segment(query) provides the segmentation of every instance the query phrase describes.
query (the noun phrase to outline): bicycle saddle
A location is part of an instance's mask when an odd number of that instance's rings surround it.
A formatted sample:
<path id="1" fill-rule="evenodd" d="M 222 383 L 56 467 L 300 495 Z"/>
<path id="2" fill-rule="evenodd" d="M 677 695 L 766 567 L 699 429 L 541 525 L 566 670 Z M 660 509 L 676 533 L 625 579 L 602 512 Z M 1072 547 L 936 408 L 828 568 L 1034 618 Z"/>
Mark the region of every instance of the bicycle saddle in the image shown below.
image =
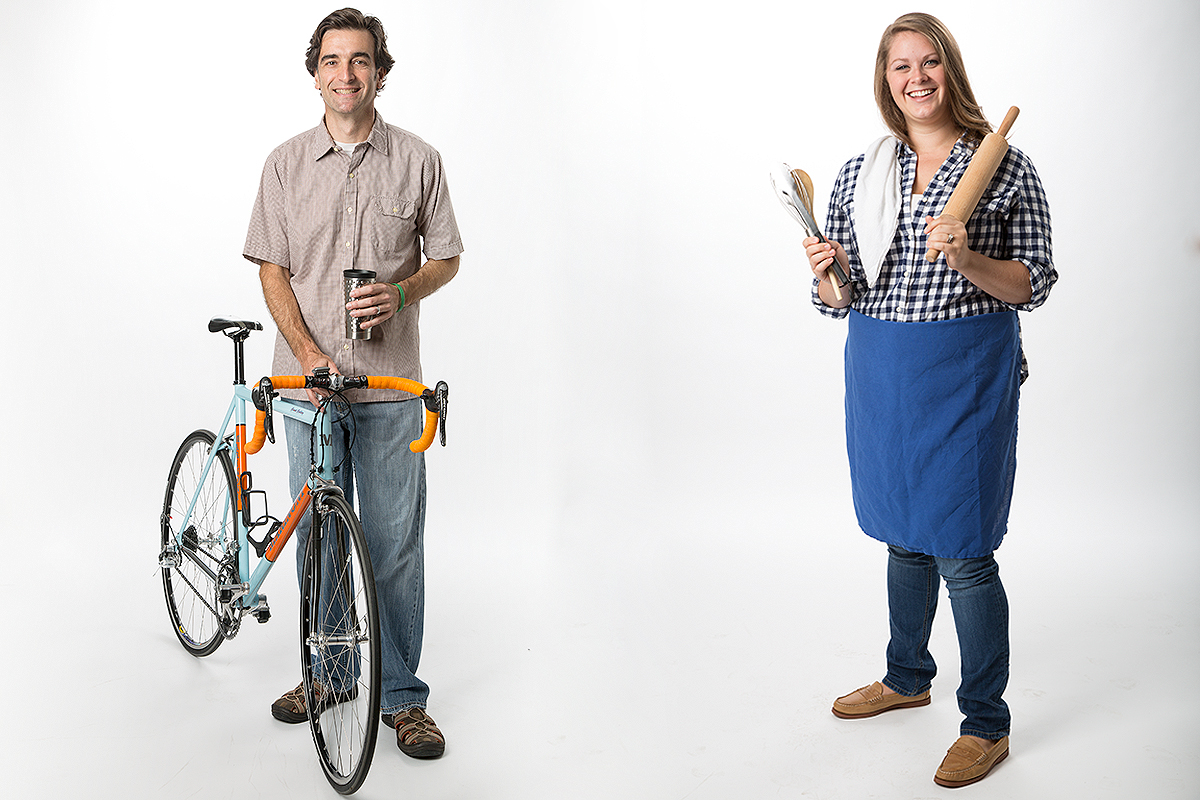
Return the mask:
<path id="1" fill-rule="evenodd" d="M 255 330 L 263 330 L 262 326 L 259 322 L 247 320 L 234 320 L 221 317 L 213 317 L 208 324 L 208 331 L 214 333 L 224 331 L 231 328 L 235 328 L 246 331 Z"/>

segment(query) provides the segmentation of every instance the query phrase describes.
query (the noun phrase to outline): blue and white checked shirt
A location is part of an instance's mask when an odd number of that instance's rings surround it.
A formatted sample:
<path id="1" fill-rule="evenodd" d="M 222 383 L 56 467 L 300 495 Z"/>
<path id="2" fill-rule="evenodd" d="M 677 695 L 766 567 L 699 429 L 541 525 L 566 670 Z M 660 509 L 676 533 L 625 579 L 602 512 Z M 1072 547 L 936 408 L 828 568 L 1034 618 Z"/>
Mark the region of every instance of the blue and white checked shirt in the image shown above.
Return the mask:
<path id="1" fill-rule="evenodd" d="M 947 266 L 943 256 L 934 265 L 926 262 L 925 216 L 939 216 L 970 162 L 974 147 L 959 140 L 920 198 L 909 197 L 902 205 L 897 233 L 874 286 L 867 287 L 856 240 L 855 187 L 865 156 L 859 155 L 843 166 L 832 192 L 825 236 L 842 244 L 849 258 L 854 310 L 890 322 L 939 321 L 1013 309 L 1029 311 L 1044 303 L 1057 276 L 1052 263 L 1050 214 L 1044 190 L 1030 159 L 1011 146 L 967 225 L 969 248 L 994 259 L 1022 261 L 1030 271 L 1032 298 L 1027 304 L 1011 305 L 992 297 Z M 915 179 L 917 160 L 914 150 L 898 142 L 902 193 L 909 193 Z M 837 319 L 847 316 L 849 310 L 829 308 L 819 298 L 815 279 L 811 296 L 820 313 Z"/>

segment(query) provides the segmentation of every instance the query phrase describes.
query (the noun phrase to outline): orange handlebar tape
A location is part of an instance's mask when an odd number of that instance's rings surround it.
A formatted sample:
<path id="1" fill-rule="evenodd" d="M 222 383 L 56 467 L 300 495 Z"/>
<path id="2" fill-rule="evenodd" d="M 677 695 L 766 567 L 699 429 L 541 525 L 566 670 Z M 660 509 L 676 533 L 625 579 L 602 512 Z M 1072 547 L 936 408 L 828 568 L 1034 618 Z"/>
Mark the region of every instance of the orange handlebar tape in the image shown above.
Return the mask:
<path id="1" fill-rule="evenodd" d="M 367 376 L 368 384 L 368 388 L 377 389 L 393 389 L 407 392 L 414 395 L 419 396 L 428 388 L 420 383 L 404 378 L 381 376 Z"/>
<path id="2" fill-rule="evenodd" d="M 415 453 L 425 452 L 432 444 L 436 434 L 439 417 L 437 413 L 426 409 L 426 418 L 424 431 L 420 439 L 410 443 L 409 450 Z"/>
<path id="3" fill-rule="evenodd" d="M 427 387 L 414 381 L 402 378 L 394 377 L 368 376 L 368 388 L 380 388 L 404 391 L 419 397 L 423 392 L 427 391 Z M 424 431 L 420 438 L 410 443 L 409 450 L 415 453 L 424 452 L 431 446 L 436 434 L 439 416 L 427 408 Z"/>
<path id="4" fill-rule="evenodd" d="M 253 438 L 246 444 L 246 452 L 248 456 L 258 453 L 264 445 L 266 439 L 265 422 L 265 411 L 257 410 L 255 418 L 255 429 Z M 305 389 L 305 376 L 272 376 L 270 379 L 273 389 Z"/>
<path id="5" fill-rule="evenodd" d="M 246 445 L 245 451 L 247 455 L 252 455 L 258 453 L 262 448 L 266 439 L 266 434 L 264 422 L 265 418 L 265 411 L 260 410 L 256 412 L 254 436 Z"/>
<path id="6" fill-rule="evenodd" d="M 423 384 L 405 378 L 382 376 L 367 376 L 367 389 L 391 389 L 406 392 L 420 397 L 427 389 Z M 438 414 L 426 409 L 425 427 L 421 438 L 411 443 L 409 447 L 412 452 L 424 452 L 431 446 L 436 434 L 438 422 Z M 266 439 L 265 424 L 265 412 L 261 410 L 256 412 L 254 437 L 246 444 L 246 454 L 251 455 L 258 453 L 262 448 Z M 271 386 L 276 389 L 305 389 L 305 376 L 271 376 Z"/>

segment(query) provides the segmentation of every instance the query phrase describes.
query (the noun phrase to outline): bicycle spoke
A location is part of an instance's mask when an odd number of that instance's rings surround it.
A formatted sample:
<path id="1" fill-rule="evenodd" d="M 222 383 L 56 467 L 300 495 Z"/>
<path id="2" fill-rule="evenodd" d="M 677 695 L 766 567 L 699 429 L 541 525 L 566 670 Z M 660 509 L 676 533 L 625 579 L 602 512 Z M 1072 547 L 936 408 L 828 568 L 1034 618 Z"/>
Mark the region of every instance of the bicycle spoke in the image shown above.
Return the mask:
<path id="1" fill-rule="evenodd" d="M 235 545 L 233 472 L 228 453 L 217 452 L 206 476 L 204 470 L 216 438 L 209 431 L 196 431 L 188 437 L 178 451 L 169 476 L 162 517 L 162 537 L 160 554 L 165 598 L 177 637 L 186 649 L 198 656 L 210 654 L 228 634 L 223 625 L 219 602 L 220 582 L 218 574 L 229 547 Z"/>
<path id="2" fill-rule="evenodd" d="M 319 683 L 327 694 L 320 711 L 309 719 L 327 777 L 339 792 L 351 792 L 363 781 L 371 759 L 378 725 L 379 664 L 374 586 L 361 529 L 341 497 L 324 499 L 317 515 L 318 533 L 311 537 L 306 555 L 303 586 L 305 615 L 302 621 L 306 667 L 310 672 L 309 686 Z"/>

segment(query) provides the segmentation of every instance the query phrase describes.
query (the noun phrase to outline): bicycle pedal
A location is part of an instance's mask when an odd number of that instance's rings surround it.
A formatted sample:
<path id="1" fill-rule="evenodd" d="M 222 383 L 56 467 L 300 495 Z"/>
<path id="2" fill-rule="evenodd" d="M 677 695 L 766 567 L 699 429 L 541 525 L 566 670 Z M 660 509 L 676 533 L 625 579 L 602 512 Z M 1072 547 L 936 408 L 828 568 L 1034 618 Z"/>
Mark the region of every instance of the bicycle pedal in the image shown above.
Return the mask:
<path id="1" fill-rule="evenodd" d="M 259 603 L 251 612 L 259 624 L 263 624 L 269 621 L 271 617 L 271 612 L 267 602 L 266 595 L 260 595 Z"/>

